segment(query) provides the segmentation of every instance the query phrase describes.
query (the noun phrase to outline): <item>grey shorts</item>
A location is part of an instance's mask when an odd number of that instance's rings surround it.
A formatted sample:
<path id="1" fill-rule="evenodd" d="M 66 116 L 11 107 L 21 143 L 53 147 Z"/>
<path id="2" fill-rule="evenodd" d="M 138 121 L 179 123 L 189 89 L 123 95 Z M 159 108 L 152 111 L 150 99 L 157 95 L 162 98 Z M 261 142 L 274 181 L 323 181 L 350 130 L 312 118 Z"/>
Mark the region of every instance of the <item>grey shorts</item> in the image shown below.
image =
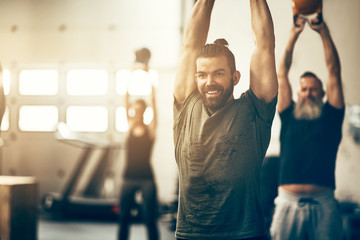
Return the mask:
<path id="1" fill-rule="evenodd" d="M 339 205 L 334 196 L 333 191 L 323 193 L 311 194 L 295 194 L 279 189 L 279 194 L 275 201 L 275 210 L 270 230 L 272 240 L 290 239 L 325 240 L 337 240 L 342 238 L 342 223 Z"/>

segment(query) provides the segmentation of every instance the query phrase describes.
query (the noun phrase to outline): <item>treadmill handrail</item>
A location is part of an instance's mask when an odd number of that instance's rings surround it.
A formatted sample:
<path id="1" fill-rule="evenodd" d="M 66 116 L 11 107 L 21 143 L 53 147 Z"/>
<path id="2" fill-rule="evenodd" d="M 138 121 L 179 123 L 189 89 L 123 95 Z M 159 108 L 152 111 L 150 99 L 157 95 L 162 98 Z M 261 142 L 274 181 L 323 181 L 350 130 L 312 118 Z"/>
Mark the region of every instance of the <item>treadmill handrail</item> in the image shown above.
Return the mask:
<path id="1" fill-rule="evenodd" d="M 118 148 L 122 145 L 119 143 L 113 142 L 109 140 L 102 138 L 95 137 L 91 137 L 81 133 L 72 131 L 65 122 L 60 122 L 57 128 L 57 132 L 55 132 L 55 137 L 57 140 L 62 141 L 66 143 L 80 147 L 91 147 L 95 148 L 96 147 L 100 148 L 113 147 Z"/>

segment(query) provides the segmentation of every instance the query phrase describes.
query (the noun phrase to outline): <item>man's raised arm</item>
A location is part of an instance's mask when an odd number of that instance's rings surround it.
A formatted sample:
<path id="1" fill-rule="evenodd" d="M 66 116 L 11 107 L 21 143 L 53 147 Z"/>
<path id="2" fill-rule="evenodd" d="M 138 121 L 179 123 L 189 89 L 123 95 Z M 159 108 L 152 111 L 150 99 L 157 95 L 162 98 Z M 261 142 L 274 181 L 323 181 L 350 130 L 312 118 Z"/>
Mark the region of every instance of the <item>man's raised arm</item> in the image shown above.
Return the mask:
<path id="1" fill-rule="evenodd" d="M 275 40 L 273 22 L 266 0 L 250 0 L 251 18 L 252 27 L 255 39 L 255 49 L 250 62 L 250 87 L 257 97 L 268 103 L 277 95 L 278 89 L 278 85 L 276 73 L 274 47 L 275 49 Z"/>
<path id="2" fill-rule="evenodd" d="M 329 76 L 326 89 L 327 97 L 329 104 L 336 108 L 342 108 L 344 105 L 344 99 L 342 86 L 341 73 L 340 60 L 335 46 L 331 37 L 330 32 L 324 20 L 320 25 L 315 25 L 310 22 L 309 24 L 313 30 L 319 33 L 323 43 L 325 55 L 325 58 Z"/>
<path id="3" fill-rule="evenodd" d="M 184 37 L 182 44 L 181 57 L 175 80 L 174 92 L 174 96 L 177 102 L 182 102 L 188 96 L 196 89 L 195 75 L 196 71 L 196 60 L 198 53 L 200 49 L 206 42 L 209 28 L 212 9 L 214 4 L 215 0 L 198 0 L 195 4 L 192 13 L 191 17 L 185 28 Z"/>
<path id="4" fill-rule="evenodd" d="M 298 26 L 293 25 L 291 30 L 289 39 L 286 46 L 285 50 L 281 58 L 278 70 L 278 79 L 279 91 L 277 108 L 279 113 L 283 112 L 287 108 L 290 106 L 292 99 L 292 90 L 291 85 L 289 79 L 289 72 L 291 67 L 293 56 L 294 47 L 297 40 L 300 34 L 303 30 L 306 22 L 306 19 L 299 17 L 297 22 Z"/>

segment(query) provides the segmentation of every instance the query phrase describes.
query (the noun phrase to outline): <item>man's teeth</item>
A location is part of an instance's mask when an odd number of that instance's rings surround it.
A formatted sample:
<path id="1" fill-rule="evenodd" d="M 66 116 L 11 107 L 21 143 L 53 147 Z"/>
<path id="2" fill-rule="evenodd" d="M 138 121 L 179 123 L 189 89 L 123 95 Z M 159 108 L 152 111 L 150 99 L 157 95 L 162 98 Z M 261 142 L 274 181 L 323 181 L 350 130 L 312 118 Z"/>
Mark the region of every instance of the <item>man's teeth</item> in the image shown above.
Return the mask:
<path id="1" fill-rule="evenodd" d="M 213 94 L 214 94 L 218 92 L 217 90 L 213 91 L 209 91 L 206 93 Z"/>

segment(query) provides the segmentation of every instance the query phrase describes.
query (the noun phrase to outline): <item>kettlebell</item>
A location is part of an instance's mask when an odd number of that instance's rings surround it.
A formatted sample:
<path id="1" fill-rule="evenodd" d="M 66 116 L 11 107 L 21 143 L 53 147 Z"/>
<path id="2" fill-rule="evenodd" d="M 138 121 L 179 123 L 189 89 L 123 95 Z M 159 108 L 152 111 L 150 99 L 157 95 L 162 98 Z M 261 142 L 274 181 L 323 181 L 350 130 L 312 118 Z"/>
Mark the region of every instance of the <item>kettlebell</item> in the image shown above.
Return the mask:
<path id="1" fill-rule="evenodd" d="M 316 16 L 317 20 L 316 22 L 312 22 L 312 23 L 317 25 L 321 24 L 323 19 L 322 16 L 322 0 L 292 0 L 293 17 L 294 23 L 297 27 L 296 21 L 297 19 L 300 15 L 307 18 Z"/>

